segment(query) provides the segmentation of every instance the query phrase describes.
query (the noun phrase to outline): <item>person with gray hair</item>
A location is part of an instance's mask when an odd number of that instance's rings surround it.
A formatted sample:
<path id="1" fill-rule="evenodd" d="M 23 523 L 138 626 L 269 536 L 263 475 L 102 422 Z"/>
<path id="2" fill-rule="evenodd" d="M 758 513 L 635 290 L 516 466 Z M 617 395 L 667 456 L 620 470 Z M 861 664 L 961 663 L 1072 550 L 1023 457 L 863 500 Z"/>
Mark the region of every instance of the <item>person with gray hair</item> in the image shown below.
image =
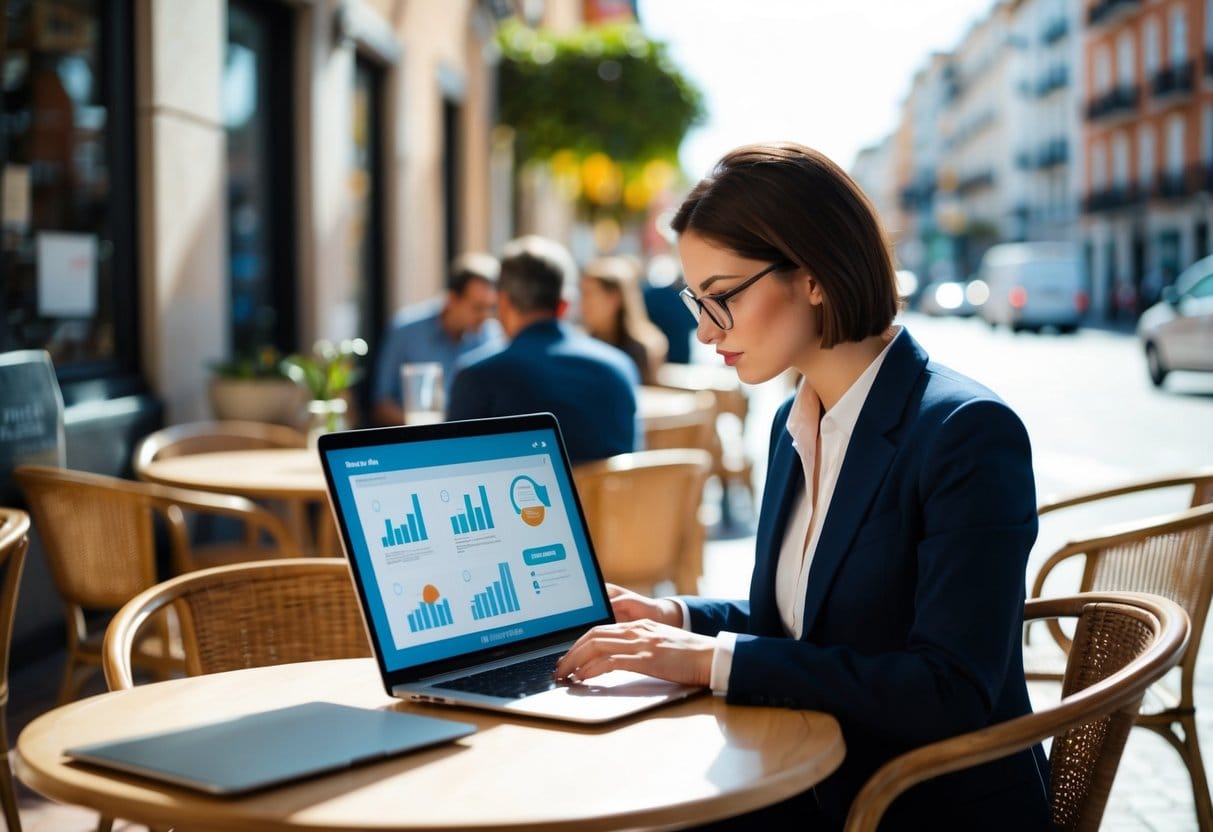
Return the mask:
<path id="1" fill-rule="evenodd" d="M 639 379 L 636 367 L 624 352 L 566 326 L 560 321 L 574 296 L 577 277 L 576 265 L 564 245 L 550 239 L 530 234 L 507 243 L 503 249 L 498 285 L 498 316 L 509 343 L 504 349 L 483 348 L 465 356 L 458 364 L 449 397 L 447 418 L 457 420 L 550 411 L 557 417 L 571 461 L 575 464 L 635 450 L 641 434 L 637 429 L 637 387 Z"/>
<path id="2" fill-rule="evenodd" d="M 404 422 L 402 395 L 401 365 L 413 362 L 436 362 L 442 365 L 445 382 L 449 389 L 457 360 L 465 353 L 499 340 L 501 330 L 493 318 L 499 263 L 493 256 L 483 253 L 466 253 L 451 262 L 447 276 L 445 297 L 408 307 L 397 314 L 384 337 L 378 354 L 373 385 L 374 417 L 379 424 L 398 425 Z"/>

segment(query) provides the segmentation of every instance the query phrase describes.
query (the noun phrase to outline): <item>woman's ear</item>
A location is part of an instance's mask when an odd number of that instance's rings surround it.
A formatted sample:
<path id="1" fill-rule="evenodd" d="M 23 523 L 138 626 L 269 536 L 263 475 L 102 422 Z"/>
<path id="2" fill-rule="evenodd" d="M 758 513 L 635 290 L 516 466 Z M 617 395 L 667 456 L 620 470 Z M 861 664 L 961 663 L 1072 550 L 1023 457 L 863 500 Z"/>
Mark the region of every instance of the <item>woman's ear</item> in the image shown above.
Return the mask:
<path id="1" fill-rule="evenodd" d="M 804 284 L 803 290 L 810 303 L 814 305 L 821 305 L 824 301 L 824 296 L 817 280 L 811 275 L 807 275 Z"/>

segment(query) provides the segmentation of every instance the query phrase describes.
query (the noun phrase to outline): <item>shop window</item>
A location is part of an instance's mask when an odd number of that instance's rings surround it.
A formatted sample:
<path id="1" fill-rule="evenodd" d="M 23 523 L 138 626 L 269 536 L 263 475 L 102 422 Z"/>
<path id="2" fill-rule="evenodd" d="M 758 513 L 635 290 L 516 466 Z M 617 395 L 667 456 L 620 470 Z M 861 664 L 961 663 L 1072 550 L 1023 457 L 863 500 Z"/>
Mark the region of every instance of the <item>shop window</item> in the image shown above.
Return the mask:
<path id="1" fill-rule="evenodd" d="M 138 367 L 133 123 L 132 108 L 132 9 L 129 0 L 6 0 L 3 24 L 3 115 L 0 126 L 3 190 L 0 215 L 3 244 L 0 259 L 0 351 L 45 348 L 50 354 L 61 382 L 129 377 Z"/>
<path id="2" fill-rule="evenodd" d="M 228 36 L 222 87 L 223 114 L 227 137 L 230 310 L 230 341 L 234 355 L 254 355 L 267 344 L 288 352 L 296 347 L 294 158 L 291 59 L 292 12 L 285 3 L 231 0 L 228 7 Z"/>

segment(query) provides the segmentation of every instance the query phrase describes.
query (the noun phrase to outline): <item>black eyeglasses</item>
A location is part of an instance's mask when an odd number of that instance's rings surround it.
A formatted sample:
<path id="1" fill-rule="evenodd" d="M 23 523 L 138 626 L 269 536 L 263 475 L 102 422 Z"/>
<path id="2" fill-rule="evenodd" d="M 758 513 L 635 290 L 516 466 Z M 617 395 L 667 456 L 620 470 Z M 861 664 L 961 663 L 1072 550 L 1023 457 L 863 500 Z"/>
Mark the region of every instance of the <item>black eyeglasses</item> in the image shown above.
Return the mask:
<path id="1" fill-rule="evenodd" d="M 679 296 L 693 316 L 698 321 L 701 314 L 706 313 L 712 323 L 723 330 L 730 330 L 734 324 L 733 318 L 727 304 L 729 300 L 771 272 L 792 267 L 794 264 L 789 261 L 779 261 L 768 266 L 728 291 L 718 294 L 708 294 L 700 297 L 693 294 L 689 286 L 680 291 Z"/>

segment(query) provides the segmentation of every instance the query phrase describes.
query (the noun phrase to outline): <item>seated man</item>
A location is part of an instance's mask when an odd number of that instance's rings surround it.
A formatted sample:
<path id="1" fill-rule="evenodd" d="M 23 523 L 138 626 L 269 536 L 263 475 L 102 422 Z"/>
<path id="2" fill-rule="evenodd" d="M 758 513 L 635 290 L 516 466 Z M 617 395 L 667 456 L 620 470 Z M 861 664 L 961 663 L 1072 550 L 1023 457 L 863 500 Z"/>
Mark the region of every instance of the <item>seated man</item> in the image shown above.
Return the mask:
<path id="1" fill-rule="evenodd" d="M 557 417 L 571 460 L 575 464 L 637 449 L 637 369 L 623 351 L 578 332 L 557 321 L 569 305 L 566 295 L 576 283 L 578 271 L 567 250 L 555 241 L 532 235 L 509 242 L 504 248 L 498 285 L 498 316 L 509 343 L 503 350 L 483 348 L 461 359 L 452 386 L 446 416 L 452 420 L 550 411 Z"/>
<path id="2" fill-rule="evenodd" d="M 467 352 L 498 340 L 500 336 L 500 328 L 493 316 L 498 268 L 497 260 L 488 254 L 467 254 L 455 259 L 451 264 L 446 284 L 446 297 L 440 304 L 436 299 L 408 307 L 397 314 L 384 337 L 376 364 L 373 390 L 374 414 L 377 424 L 400 425 L 404 420 L 402 397 L 401 364 L 415 362 L 439 362 L 442 366 L 448 392 L 454 374 L 456 361 Z"/>

